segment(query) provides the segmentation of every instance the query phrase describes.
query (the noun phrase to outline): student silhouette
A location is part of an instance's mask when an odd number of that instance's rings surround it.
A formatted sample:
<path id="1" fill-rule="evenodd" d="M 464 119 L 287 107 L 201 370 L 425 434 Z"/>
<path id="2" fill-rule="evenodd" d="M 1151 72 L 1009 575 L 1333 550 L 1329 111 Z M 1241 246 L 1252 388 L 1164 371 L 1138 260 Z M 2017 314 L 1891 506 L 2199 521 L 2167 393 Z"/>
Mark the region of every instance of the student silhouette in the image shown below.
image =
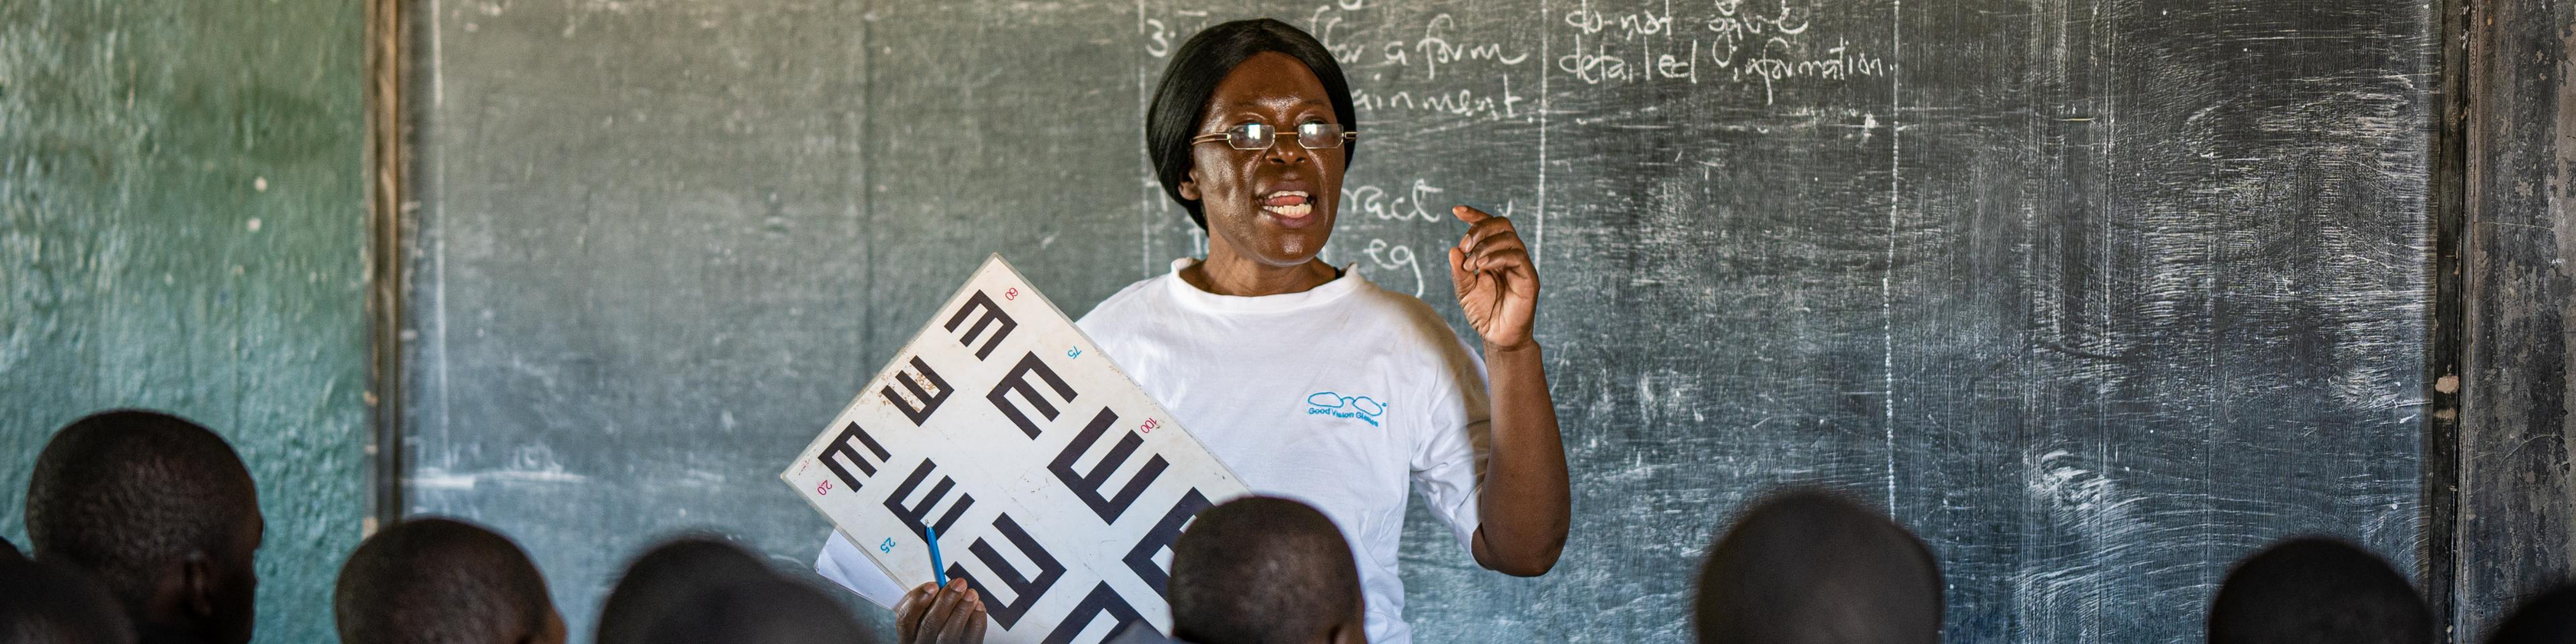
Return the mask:
<path id="1" fill-rule="evenodd" d="M 255 488 L 247 469 L 229 445 L 211 431 L 188 420 L 157 412 L 121 409 L 81 418 L 58 431 L 39 455 L 27 490 L 26 524 L 35 560 L 72 565 L 96 576 L 132 619 L 142 643 L 242 644 L 251 638 L 257 580 L 252 561 L 265 532 Z"/>

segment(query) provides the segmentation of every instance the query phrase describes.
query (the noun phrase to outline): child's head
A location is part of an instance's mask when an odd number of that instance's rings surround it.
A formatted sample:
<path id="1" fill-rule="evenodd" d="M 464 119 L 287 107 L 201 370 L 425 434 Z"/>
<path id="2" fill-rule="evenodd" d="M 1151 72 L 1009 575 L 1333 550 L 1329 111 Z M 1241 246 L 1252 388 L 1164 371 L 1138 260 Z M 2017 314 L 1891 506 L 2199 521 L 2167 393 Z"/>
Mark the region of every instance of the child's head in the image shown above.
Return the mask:
<path id="1" fill-rule="evenodd" d="M 685 536 L 662 542 L 631 563 L 607 599 L 601 612 L 597 643 L 604 644 L 853 644 L 869 642 L 868 635 L 843 606 L 816 588 L 779 576 L 753 554 L 713 536 Z"/>
<path id="2" fill-rule="evenodd" d="M 26 521 L 33 556 L 41 561 L 69 564 L 94 574 L 126 610 L 145 639 L 180 638 L 227 644 L 246 642 L 251 636 L 256 585 L 253 556 L 263 537 L 256 490 L 241 460 L 219 436 L 190 421 L 157 412 L 124 410 L 101 413 L 77 420 L 58 432 L 39 455 L 27 490 Z"/>
<path id="3" fill-rule="evenodd" d="M 2563 585 L 2524 604 L 2488 638 L 2487 644 L 2564 644 L 2576 641 L 2576 584 Z"/>
<path id="4" fill-rule="evenodd" d="M 1356 565 L 1343 535 L 1325 515 L 1301 502 L 1271 497 L 1245 497 L 1200 512 L 1176 542 L 1167 588 L 1175 637 L 1199 644 L 1364 644 L 1365 605 Z"/>
<path id="5" fill-rule="evenodd" d="M 2228 575 L 2211 604 L 2208 619 L 2209 644 L 2274 643 L 2419 644 L 2433 639 L 2433 615 L 2406 579 L 2376 556 L 2356 546 L 2331 539 L 2302 538 L 2275 545 L 2239 563 Z"/>
<path id="6" fill-rule="evenodd" d="M 344 644 L 562 644 L 565 626 L 550 599 L 545 580 L 527 555 L 506 537 L 478 526 L 441 517 L 404 520 L 367 539 L 353 552 L 342 569 L 333 595 L 334 617 Z"/>
<path id="7" fill-rule="evenodd" d="M 1741 516 L 1713 545 L 1699 576 L 1694 623 L 1703 644 L 1863 643 L 1936 643 L 1942 634 L 1943 590 L 1937 562 L 1922 542 L 1883 515 L 1821 491 L 1794 491 L 1772 496 Z"/>
<path id="8" fill-rule="evenodd" d="M 15 644 L 133 644 L 136 636 L 121 604 L 88 574 L 66 565 L 36 562 L 15 557 L 0 561 L 0 642 Z"/>
<path id="9" fill-rule="evenodd" d="M 641 635 L 640 644 L 865 644 L 871 637 L 843 606 L 812 586 L 777 576 L 758 579 L 682 581 L 683 591 L 657 615 L 639 616 L 650 619 L 650 624 Z"/>
<path id="10" fill-rule="evenodd" d="M 714 537 L 687 536 L 665 541 L 632 562 L 602 605 L 595 639 L 598 644 L 644 644 L 656 621 L 710 586 L 721 586 L 743 581 L 768 580 L 776 575 L 763 563 L 747 551 Z"/>

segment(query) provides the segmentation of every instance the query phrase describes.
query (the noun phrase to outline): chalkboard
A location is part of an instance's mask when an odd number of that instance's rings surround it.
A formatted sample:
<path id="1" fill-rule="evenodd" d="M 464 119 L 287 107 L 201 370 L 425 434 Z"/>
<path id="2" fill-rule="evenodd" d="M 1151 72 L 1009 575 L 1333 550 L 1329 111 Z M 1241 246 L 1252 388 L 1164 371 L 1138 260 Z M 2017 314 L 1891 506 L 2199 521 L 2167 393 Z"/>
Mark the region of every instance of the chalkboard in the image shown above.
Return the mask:
<path id="1" fill-rule="evenodd" d="M 567 615 L 590 615 L 622 559 L 652 536 L 693 525 L 722 528 L 800 568 L 823 540 L 824 523 L 765 477 L 824 423 L 986 253 L 1001 252 L 1072 313 L 1204 244 L 1151 178 L 1141 146 L 1142 112 L 1170 49 L 1206 24 L 1264 15 L 1310 29 L 1342 57 L 1360 103 L 1362 139 L 1327 258 L 1458 317 L 1440 258 L 1461 231 L 1444 207 L 1465 202 L 1515 217 L 1535 252 L 1546 289 L 1539 325 L 1572 464 L 1577 519 L 1565 560 L 1547 577 L 1519 580 L 1480 570 L 1418 510 L 1407 533 L 1408 615 L 1421 642 L 1684 642 L 1692 566 L 1715 530 L 1749 497 L 1784 483 L 1827 484 L 1886 508 L 1928 540 L 1946 565 L 1953 641 L 2197 642 L 2202 607 L 2231 561 L 2280 536 L 2322 532 L 2359 540 L 2412 571 L 2423 557 L 2425 321 L 2431 296 L 2426 172 L 2439 30 L 2431 6 L 2393 0 L 1781 0 L 1425 2 L 530 2 L 436 0 L 422 11 L 420 183 L 408 308 L 409 495 L 415 510 L 474 516 L 522 538 L 551 576 Z"/>
<path id="2" fill-rule="evenodd" d="M 257 484 L 267 531 L 259 553 L 256 643 L 293 644 L 333 641 L 330 595 L 340 564 L 360 540 L 366 515 L 367 343 L 363 128 L 363 5 L 322 0 L 219 0 L 167 3 L 13 0 L 0 3 L 0 536 L 25 549 L 24 494 L 34 460 L 58 428 L 86 414 L 121 407 L 157 408 L 193 419 L 227 439 Z"/>

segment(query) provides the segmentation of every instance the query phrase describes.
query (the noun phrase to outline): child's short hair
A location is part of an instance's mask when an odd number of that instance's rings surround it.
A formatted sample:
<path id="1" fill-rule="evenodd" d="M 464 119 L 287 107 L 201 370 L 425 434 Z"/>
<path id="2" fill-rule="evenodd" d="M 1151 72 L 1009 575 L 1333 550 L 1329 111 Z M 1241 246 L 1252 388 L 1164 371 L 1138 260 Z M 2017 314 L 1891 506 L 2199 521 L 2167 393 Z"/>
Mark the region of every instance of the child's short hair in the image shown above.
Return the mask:
<path id="1" fill-rule="evenodd" d="M 776 575 L 754 555 L 715 536 L 692 535 L 666 540 L 632 561 L 603 603 L 596 630 L 596 644 L 643 644 L 658 620 L 710 586 L 769 579 Z"/>
<path id="2" fill-rule="evenodd" d="M 258 519 L 257 493 L 247 469 L 231 447 L 207 428 L 178 417 L 151 411 L 121 410 L 96 414 L 74 421 L 56 434 L 38 456 L 27 490 L 25 522 L 34 559 L 73 565 L 90 572 L 132 612 L 149 601 L 162 575 L 194 552 L 218 554 L 240 551 L 243 526 Z M 248 570 L 248 561 L 230 562 Z M 246 625 L 249 615 L 236 616 Z"/>
<path id="3" fill-rule="evenodd" d="M 1201 512 L 1175 542 L 1167 595 L 1172 609 L 1173 637 L 1199 644 L 1283 644 L 1306 641 L 1335 626 L 1364 618 L 1364 601 L 1354 559 L 1343 535 L 1326 516 L 1306 504 L 1281 498 L 1256 496 L 1233 500 Z"/>
<path id="4" fill-rule="evenodd" d="M 873 639 L 841 604 L 810 585 L 779 577 L 760 579 L 738 579 L 727 582 L 683 584 L 689 589 L 652 620 L 640 644 L 865 644 Z"/>
<path id="5" fill-rule="evenodd" d="M 343 566 L 334 593 L 334 617 L 344 644 L 511 642 L 550 630 L 557 618 L 544 579 L 527 554 L 507 538 L 481 526 L 444 518 L 414 518 L 397 523 L 362 542 Z"/>
<path id="6" fill-rule="evenodd" d="M 2359 547 L 2333 539 L 2301 538 L 2277 544 L 2235 565 L 2212 601 L 2207 620 L 2209 644 L 2267 643 L 2420 644 L 2433 640 L 2433 615 L 2407 580 L 2375 555 Z"/>
<path id="7" fill-rule="evenodd" d="M 598 644 L 863 644 L 873 640 L 842 604 L 813 586 L 780 576 L 751 553 L 715 536 L 691 535 L 667 540 L 631 562 L 601 609 Z"/>
<path id="8" fill-rule="evenodd" d="M 2563 644 L 2576 641 L 2576 583 L 2559 587 L 2525 603 L 2490 636 L 2486 644 Z"/>
<path id="9" fill-rule="evenodd" d="M 1699 577 L 1693 621 L 1702 644 L 1853 643 L 1938 643 L 1944 607 L 1942 582 L 1936 560 L 1921 541 L 1882 514 L 1821 490 L 1798 490 L 1771 496 L 1745 513 L 1713 544 Z"/>

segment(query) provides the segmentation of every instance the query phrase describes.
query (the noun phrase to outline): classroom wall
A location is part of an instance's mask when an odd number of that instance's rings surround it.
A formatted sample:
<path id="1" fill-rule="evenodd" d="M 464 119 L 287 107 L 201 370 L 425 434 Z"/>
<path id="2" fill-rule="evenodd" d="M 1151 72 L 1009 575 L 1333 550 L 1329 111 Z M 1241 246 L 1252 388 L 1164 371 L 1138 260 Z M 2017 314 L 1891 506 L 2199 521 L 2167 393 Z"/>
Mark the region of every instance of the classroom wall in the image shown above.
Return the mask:
<path id="1" fill-rule="evenodd" d="M 339 564 L 358 541 L 365 513 L 366 363 L 360 4 L 325 0 L 190 0 L 183 2 L 0 1 L 0 534 L 24 546 L 23 491 L 33 459 L 56 428 L 86 413 L 122 406 L 174 411 L 208 426 L 230 440 L 258 483 L 268 530 L 259 556 L 258 642 L 279 644 L 333 641 L 328 595 Z"/>

